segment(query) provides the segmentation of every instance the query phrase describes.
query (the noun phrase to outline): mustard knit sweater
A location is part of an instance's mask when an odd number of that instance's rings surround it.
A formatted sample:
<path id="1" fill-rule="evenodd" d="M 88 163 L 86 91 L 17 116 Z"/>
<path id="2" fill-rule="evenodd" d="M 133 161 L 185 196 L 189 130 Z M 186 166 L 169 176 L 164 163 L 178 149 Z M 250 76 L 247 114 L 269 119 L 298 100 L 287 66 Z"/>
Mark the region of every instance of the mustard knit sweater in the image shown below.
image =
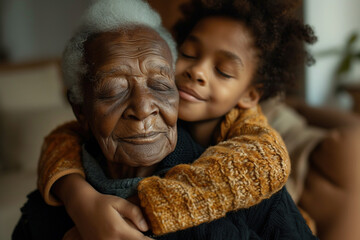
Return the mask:
<path id="1" fill-rule="evenodd" d="M 278 133 L 269 126 L 265 117 L 262 113 L 260 107 L 244 110 L 235 108 L 228 113 L 221 124 L 216 146 L 209 147 L 193 164 L 183 164 L 172 168 L 164 178 L 150 177 L 140 181 L 138 188 L 138 195 L 155 234 L 163 234 L 187 228 L 220 218 L 230 211 L 252 206 L 269 197 L 284 186 L 290 173 L 290 160 L 284 144 Z M 45 138 L 39 163 L 39 170 L 38 187 L 46 202 L 51 205 L 61 205 L 59 201 L 51 195 L 50 190 L 53 183 L 62 176 L 72 173 L 79 173 L 85 176 L 81 163 L 81 144 L 85 134 L 76 122 L 71 122 L 57 128 Z"/>

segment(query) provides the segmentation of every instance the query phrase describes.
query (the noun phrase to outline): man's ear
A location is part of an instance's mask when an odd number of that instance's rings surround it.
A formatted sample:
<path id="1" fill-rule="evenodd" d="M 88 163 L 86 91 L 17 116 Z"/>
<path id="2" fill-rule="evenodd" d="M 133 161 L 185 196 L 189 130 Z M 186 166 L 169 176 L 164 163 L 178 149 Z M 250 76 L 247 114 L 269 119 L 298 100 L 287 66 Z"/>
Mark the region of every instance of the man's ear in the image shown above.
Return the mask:
<path id="1" fill-rule="evenodd" d="M 67 97 L 68 101 L 70 104 L 72 108 L 74 114 L 76 118 L 79 123 L 83 128 L 86 132 L 87 131 L 89 130 L 89 126 L 87 121 L 85 115 L 83 107 L 83 104 L 77 104 L 72 102 L 69 96 L 69 90 L 67 93 Z"/>
<path id="2" fill-rule="evenodd" d="M 239 108 L 246 109 L 254 107 L 257 105 L 261 97 L 261 89 L 259 85 L 251 85 L 243 94 L 240 98 L 237 105 Z"/>

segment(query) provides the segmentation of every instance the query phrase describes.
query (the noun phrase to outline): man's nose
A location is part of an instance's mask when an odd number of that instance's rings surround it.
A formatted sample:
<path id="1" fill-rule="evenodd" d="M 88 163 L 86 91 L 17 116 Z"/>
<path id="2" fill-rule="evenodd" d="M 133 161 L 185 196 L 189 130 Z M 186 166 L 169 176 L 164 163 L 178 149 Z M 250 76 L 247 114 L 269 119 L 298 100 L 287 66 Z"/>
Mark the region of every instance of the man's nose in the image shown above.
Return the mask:
<path id="1" fill-rule="evenodd" d="M 150 91 L 146 89 L 142 88 L 137 88 L 133 89 L 131 94 L 129 97 L 129 103 L 123 115 L 127 119 L 139 120 L 140 121 L 144 120 L 150 116 L 156 116 L 159 114 L 159 110 L 157 105 L 156 103 L 156 99 Z"/>
<path id="2" fill-rule="evenodd" d="M 206 63 L 204 62 L 201 62 L 194 64 L 187 69 L 185 73 L 186 77 L 192 80 L 192 81 L 196 81 L 199 85 L 204 86 L 207 84 L 206 67 Z"/>

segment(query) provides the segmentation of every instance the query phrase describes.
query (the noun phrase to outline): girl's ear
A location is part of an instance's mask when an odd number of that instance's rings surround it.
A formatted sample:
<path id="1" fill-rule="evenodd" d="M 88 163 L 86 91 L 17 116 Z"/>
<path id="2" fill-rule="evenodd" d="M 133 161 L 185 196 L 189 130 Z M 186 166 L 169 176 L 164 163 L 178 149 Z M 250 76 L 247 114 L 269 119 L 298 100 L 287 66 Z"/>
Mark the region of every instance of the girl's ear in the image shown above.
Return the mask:
<path id="1" fill-rule="evenodd" d="M 259 85 L 251 85 L 243 94 L 240 98 L 237 105 L 239 108 L 246 109 L 254 107 L 257 105 L 261 97 L 261 93 L 260 89 L 261 89 Z"/>

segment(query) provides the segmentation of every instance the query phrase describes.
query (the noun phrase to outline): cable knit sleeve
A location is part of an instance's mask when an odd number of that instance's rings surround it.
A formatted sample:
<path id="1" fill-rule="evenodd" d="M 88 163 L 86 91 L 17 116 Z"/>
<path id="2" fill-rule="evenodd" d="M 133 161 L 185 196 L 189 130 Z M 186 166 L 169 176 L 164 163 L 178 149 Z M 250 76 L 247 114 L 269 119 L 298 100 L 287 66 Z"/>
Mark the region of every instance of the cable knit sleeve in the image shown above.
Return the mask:
<path id="1" fill-rule="evenodd" d="M 61 203 L 56 197 L 51 194 L 51 187 L 58 179 L 68 174 L 77 173 L 85 177 L 81 159 L 81 147 L 85 134 L 78 122 L 73 121 L 68 123 L 67 123 L 60 126 L 54 130 L 45 138 L 41 151 L 38 167 L 38 188 L 47 204 L 54 206 L 62 205 Z"/>
<path id="2" fill-rule="evenodd" d="M 154 177 L 147 178 L 141 181 L 138 187 L 139 197 L 151 224 L 153 232 L 159 235 L 187 228 L 220 218 L 230 211 L 250 207 L 269 197 L 283 187 L 290 173 L 290 160 L 284 144 L 281 138 L 268 124 L 259 107 L 247 110 L 233 109 L 221 124 L 219 142 L 216 146 L 210 147 L 192 164 L 183 164 L 172 168 L 164 178 Z"/>

